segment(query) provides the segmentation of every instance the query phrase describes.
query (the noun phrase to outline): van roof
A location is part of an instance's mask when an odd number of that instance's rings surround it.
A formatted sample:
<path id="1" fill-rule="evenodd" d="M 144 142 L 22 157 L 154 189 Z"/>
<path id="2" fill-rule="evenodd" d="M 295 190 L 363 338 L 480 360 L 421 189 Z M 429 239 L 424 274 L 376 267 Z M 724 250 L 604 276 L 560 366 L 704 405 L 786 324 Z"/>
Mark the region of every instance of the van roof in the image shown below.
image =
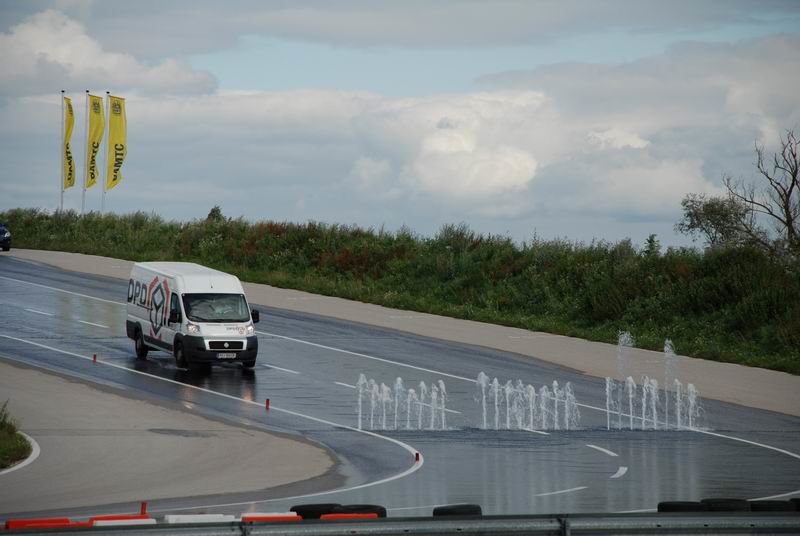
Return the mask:
<path id="1" fill-rule="evenodd" d="M 229 274 L 194 263 L 182 262 L 142 262 L 135 265 L 147 269 L 158 272 L 166 276 L 172 277 L 181 276 L 223 276 L 234 277 Z"/>
<path id="2" fill-rule="evenodd" d="M 156 273 L 163 277 L 168 277 L 180 282 L 181 292 L 196 293 L 210 292 L 243 294 L 243 290 L 240 282 L 236 276 L 223 272 L 192 263 L 178 262 L 144 262 L 134 264 L 134 270 L 141 269 Z"/>

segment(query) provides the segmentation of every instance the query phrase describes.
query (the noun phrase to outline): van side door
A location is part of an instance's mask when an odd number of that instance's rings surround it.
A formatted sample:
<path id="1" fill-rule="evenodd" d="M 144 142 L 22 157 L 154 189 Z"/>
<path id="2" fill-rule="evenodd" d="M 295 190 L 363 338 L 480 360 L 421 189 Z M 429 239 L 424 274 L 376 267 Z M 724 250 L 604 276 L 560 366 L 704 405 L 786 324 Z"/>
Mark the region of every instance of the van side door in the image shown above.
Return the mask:
<path id="1" fill-rule="evenodd" d="M 171 346 L 172 348 L 176 333 L 180 333 L 182 331 L 181 326 L 183 315 L 178 294 L 172 291 L 170 295 L 167 323 L 163 326 L 164 334 L 163 340 Z M 177 320 L 177 322 L 173 322 L 173 320 Z"/>

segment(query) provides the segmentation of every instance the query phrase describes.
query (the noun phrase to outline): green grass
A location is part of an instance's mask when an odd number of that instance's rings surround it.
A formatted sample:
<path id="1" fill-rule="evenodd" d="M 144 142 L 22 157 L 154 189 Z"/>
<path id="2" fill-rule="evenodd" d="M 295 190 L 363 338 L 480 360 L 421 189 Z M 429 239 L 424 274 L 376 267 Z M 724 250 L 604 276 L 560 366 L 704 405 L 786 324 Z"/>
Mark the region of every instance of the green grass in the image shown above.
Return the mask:
<path id="1" fill-rule="evenodd" d="M 178 260 L 196 262 L 235 274 L 244 280 L 395 307 L 585 338 L 594 341 L 615 342 L 619 331 L 631 331 L 639 347 L 661 351 L 665 339 L 670 337 L 679 353 L 707 359 L 740 363 L 800 374 L 800 266 L 782 264 L 751 248 L 734 248 L 700 251 L 690 248 L 670 248 L 662 252 L 654 242 L 639 248 L 628 240 L 587 244 L 558 240 L 532 240 L 521 245 L 504 236 L 478 234 L 463 225 L 446 225 L 433 237 L 420 236 L 405 228 L 393 233 L 353 226 L 228 219 L 217 213 L 204 220 L 174 222 L 140 212 L 124 215 L 90 213 L 82 217 L 70 211 L 51 214 L 34 209 L 15 209 L 0 213 L 0 221 L 10 224 L 16 247 L 70 251 L 135 260 Z"/>
<path id="2" fill-rule="evenodd" d="M 21 460 L 25 459 L 31 453 L 31 445 L 23 436 L 18 433 L 16 421 L 9 414 L 7 410 L 7 400 L 0 408 L 0 469 L 6 468 Z"/>

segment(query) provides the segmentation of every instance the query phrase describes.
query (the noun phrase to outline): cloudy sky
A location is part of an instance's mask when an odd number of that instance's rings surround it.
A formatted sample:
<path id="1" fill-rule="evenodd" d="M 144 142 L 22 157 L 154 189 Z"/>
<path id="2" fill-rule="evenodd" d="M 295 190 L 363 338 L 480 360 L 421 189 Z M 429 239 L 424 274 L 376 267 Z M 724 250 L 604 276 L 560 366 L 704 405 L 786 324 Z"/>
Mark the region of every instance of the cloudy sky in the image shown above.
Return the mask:
<path id="1" fill-rule="evenodd" d="M 84 90 L 127 97 L 129 147 L 121 185 L 108 194 L 106 208 L 115 212 L 153 211 L 169 219 L 201 218 L 217 203 L 229 217 L 339 223 L 395 229 L 404 224 L 423 234 L 433 234 L 444 223 L 465 222 L 477 231 L 507 234 L 518 240 L 559 237 L 581 240 L 630 238 L 640 243 L 653 232 L 666 244 L 688 243 L 671 230 L 680 216 L 680 201 L 687 192 L 719 193 L 723 174 L 752 179 L 754 142 L 773 148 L 783 130 L 800 126 L 800 1 L 718 1 L 397 1 L 25 1 L 0 2 L 0 208 L 25 207 L 57 208 L 59 193 L 60 89 L 75 100 L 76 122 L 72 148 L 83 176 Z M 80 187 L 65 192 L 66 208 L 80 208 Z M 87 191 L 87 209 L 99 209 L 100 189 Z"/>

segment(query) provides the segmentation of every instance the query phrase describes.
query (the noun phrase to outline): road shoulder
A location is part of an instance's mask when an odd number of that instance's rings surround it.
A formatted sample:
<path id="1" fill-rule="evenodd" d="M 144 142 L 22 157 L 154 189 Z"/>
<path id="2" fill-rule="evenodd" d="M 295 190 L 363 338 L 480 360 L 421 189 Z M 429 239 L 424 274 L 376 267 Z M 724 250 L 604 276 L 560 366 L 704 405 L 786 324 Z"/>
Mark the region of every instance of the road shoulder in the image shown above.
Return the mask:
<path id="1" fill-rule="evenodd" d="M 0 360 L 0 393 L 19 422 L 21 429 L 39 443 L 42 452 L 36 462 L 0 477 L 0 509 L 4 512 L 22 512 L 203 495 L 259 491 L 317 478 L 327 479 L 336 465 L 330 452 L 309 442 L 243 426 L 237 426 L 164 405 L 124 396 L 124 391 L 107 386 L 100 388 L 81 381 Z M 141 495 L 141 489 L 149 489 L 147 498 Z M 331 488 L 337 483 L 328 478 Z"/>

